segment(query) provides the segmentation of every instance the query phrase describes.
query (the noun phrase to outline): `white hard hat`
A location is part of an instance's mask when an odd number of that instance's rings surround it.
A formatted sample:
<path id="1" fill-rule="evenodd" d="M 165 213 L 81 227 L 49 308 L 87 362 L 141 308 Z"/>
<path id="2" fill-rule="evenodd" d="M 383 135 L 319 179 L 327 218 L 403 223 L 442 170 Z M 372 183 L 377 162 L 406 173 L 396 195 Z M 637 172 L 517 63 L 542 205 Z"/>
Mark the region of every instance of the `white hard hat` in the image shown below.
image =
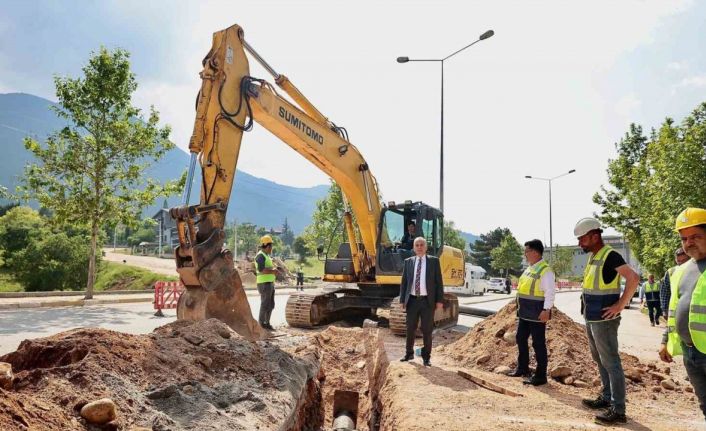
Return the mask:
<path id="1" fill-rule="evenodd" d="M 590 217 L 586 217 L 578 221 L 574 229 L 574 234 L 576 238 L 578 238 L 584 235 L 593 230 L 600 230 L 601 228 L 600 222 L 594 218 Z"/>

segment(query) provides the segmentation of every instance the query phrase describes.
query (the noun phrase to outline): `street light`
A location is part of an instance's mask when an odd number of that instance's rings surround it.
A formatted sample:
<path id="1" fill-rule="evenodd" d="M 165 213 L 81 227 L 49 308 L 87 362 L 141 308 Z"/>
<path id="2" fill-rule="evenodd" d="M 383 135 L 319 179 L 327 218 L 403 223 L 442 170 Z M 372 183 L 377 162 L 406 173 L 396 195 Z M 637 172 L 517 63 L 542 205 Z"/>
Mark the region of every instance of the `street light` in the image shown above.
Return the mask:
<path id="1" fill-rule="evenodd" d="M 444 208 L 444 61 L 450 58 L 473 45 L 494 35 L 494 30 L 488 30 L 479 36 L 479 38 L 473 42 L 445 57 L 440 59 L 411 59 L 405 56 L 396 58 L 398 63 L 417 62 L 439 62 L 441 65 L 441 121 L 440 168 L 440 209 L 443 214 Z"/>
<path id="2" fill-rule="evenodd" d="M 575 168 L 563 174 L 550 178 L 546 178 L 538 177 L 527 175 L 524 177 L 527 179 L 531 179 L 545 181 L 548 183 L 549 189 L 549 212 L 550 234 L 550 262 L 552 261 L 553 253 L 553 248 L 552 223 L 552 214 L 551 191 L 551 183 L 552 181 L 570 174 L 576 172 Z"/>

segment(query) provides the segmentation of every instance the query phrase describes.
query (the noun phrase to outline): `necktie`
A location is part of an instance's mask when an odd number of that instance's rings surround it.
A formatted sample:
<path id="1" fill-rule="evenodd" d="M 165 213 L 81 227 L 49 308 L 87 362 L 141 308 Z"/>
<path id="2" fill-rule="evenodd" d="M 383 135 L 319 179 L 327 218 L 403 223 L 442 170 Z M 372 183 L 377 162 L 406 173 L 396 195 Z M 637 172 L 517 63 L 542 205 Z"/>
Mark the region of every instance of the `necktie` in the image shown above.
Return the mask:
<path id="1" fill-rule="evenodd" d="M 414 287 L 415 291 L 415 296 L 419 297 L 420 295 L 420 283 L 421 273 L 422 263 L 422 259 L 420 256 L 418 259 L 418 264 L 416 270 L 415 283 Z"/>

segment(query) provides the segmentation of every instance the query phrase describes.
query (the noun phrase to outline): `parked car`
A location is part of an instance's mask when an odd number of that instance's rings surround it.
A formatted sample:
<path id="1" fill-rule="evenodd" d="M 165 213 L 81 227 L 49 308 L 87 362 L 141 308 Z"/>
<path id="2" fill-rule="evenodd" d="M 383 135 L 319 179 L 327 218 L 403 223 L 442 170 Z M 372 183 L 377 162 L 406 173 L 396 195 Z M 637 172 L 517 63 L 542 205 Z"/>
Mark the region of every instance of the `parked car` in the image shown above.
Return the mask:
<path id="1" fill-rule="evenodd" d="M 506 278 L 493 277 L 489 279 L 488 284 L 488 291 L 494 291 L 502 293 L 505 293 L 507 289 L 506 286 Z"/>

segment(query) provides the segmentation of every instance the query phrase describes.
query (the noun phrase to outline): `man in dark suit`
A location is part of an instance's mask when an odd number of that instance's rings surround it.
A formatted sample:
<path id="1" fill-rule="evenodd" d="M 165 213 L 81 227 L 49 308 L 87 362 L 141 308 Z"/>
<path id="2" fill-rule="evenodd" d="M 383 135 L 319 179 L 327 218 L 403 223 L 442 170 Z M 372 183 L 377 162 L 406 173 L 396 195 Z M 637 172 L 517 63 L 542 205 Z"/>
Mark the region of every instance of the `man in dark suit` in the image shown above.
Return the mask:
<path id="1" fill-rule="evenodd" d="M 443 284 L 440 263 L 437 257 L 426 255 L 427 247 L 426 241 L 422 236 L 414 239 L 414 256 L 405 260 L 400 289 L 400 301 L 406 312 L 406 354 L 400 361 L 405 362 L 413 359 L 414 355 L 413 351 L 416 329 L 420 318 L 424 344 L 422 355 L 424 366 L 431 366 L 430 359 L 432 344 L 433 316 L 436 308 L 443 308 Z"/>

